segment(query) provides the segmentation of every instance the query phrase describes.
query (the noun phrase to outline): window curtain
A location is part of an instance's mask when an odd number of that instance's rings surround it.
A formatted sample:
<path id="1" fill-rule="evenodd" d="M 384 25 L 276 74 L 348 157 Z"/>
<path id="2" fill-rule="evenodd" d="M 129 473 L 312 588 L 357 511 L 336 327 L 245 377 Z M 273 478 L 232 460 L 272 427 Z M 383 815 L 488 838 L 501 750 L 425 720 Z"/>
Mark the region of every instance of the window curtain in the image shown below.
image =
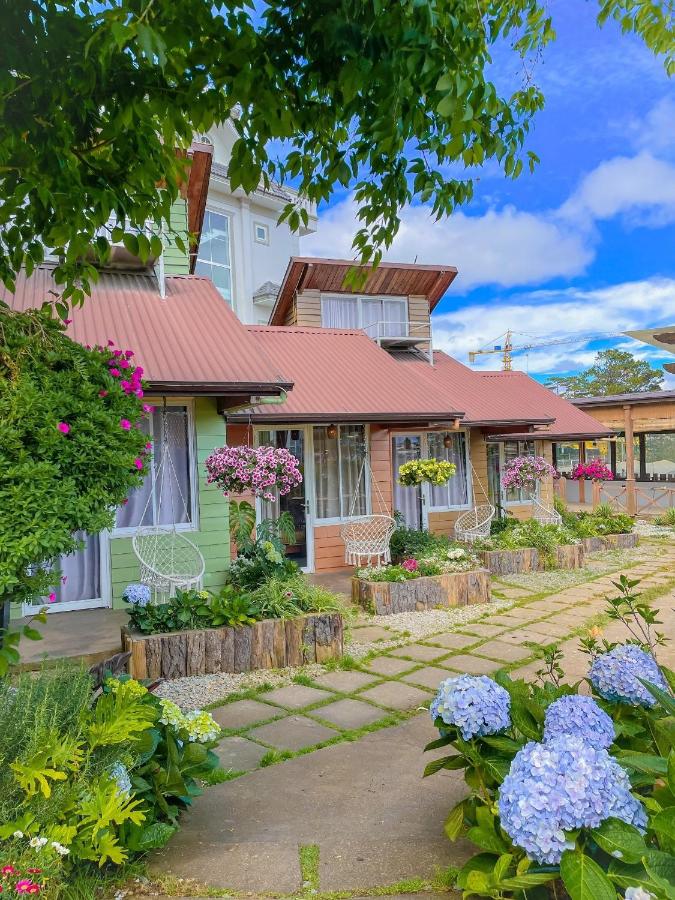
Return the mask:
<path id="1" fill-rule="evenodd" d="M 313 427 L 314 461 L 316 505 L 316 515 L 318 519 L 335 518 L 339 517 L 340 513 L 339 478 L 339 463 L 338 442 L 337 438 L 328 438 L 326 426 Z"/>
<path id="2" fill-rule="evenodd" d="M 377 339 L 387 334 L 384 318 L 382 301 L 378 299 L 363 299 L 361 306 L 361 326 L 372 339 Z"/>
<path id="3" fill-rule="evenodd" d="M 142 485 L 129 493 L 128 502 L 117 510 L 116 528 L 133 528 L 141 526 L 181 524 L 190 523 L 191 516 L 190 469 L 187 406 L 172 406 L 166 409 L 166 436 L 163 427 L 164 410 L 156 410 L 149 420 L 142 420 L 141 429 L 153 442 L 153 455 L 150 472 L 146 476 Z M 160 473 L 160 463 L 164 453 L 170 454 Z M 152 501 L 148 504 L 148 498 L 152 495 Z"/>
<path id="4" fill-rule="evenodd" d="M 359 327 L 358 318 L 358 304 L 356 298 L 348 297 L 323 297 L 321 301 L 322 319 L 322 326 L 329 328 L 337 328 L 356 329 Z"/>
<path id="5" fill-rule="evenodd" d="M 364 456 L 368 451 L 366 446 L 365 427 L 361 425 L 344 425 L 339 427 L 340 453 L 341 509 L 342 517 L 363 515 L 367 514 L 366 474 L 364 464 Z"/>
<path id="6" fill-rule="evenodd" d="M 454 463 L 456 467 L 456 472 L 446 485 L 436 486 L 431 485 L 431 506 L 441 508 L 468 505 L 468 491 L 465 435 L 461 433 L 428 433 L 428 451 L 429 457 Z M 444 440 L 449 436 L 452 442 L 450 447 L 445 447 Z"/>
<path id="7" fill-rule="evenodd" d="M 407 332 L 407 305 L 406 301 L 394 300 L 388 300 L 383 302 L 383 314 L 385 335 L 391 337 L 397 337 L 406 336 Z"/>
<path id="8" fill-rule="evenodd" d="M 394 479 L 394 507 L 402 516 L 407 528 L 421 529 L 421 492 L 420 487 L 408 487 L 398 484 L 398 468 L 404 463 L 421 457 L 421 436 L 395 436 L 392 440 Z"/>

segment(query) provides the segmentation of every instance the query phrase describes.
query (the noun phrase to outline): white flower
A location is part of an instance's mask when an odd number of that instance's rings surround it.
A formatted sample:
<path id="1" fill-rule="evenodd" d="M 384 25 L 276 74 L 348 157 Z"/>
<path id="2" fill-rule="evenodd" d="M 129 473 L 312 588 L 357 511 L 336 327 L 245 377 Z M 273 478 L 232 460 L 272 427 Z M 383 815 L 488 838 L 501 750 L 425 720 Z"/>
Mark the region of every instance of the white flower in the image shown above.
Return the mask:
<path id="1" fill-rule="evenodd" d="M 19 830 L 18 830 L 13 833 L 13 837 L 19 839 L 23 838 L 24 836 L 23 832 Z"/>
<path id="2" fill-rule="evenodd" d="M 29 844 L 32 848 L 39 849 L 45 846 L 48 842 L 47 838 L 38 837 L 30 838 Z"/>
<path id="3" fill-rule="evenodd" d="M 69 854 L 69 849 L 56 841 L 52 841 L 51 844 L 52 848 L 61 856 L 65 856 Z"/>

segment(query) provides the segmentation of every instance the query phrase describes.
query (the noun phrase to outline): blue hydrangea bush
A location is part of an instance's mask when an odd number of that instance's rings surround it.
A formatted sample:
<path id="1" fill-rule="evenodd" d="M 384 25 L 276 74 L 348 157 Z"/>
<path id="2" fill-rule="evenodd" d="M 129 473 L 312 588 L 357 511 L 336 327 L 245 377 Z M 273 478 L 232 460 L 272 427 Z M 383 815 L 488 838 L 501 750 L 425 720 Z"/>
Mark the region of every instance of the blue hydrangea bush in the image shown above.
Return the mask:
<path id="1" fill-rule="evenodd" d="M 585 692 L 555 676 L 533 685 L 498 672 L 494 678 L 461 675 L 442 682 L 429 710 L 440 736 L 425 749 L 449 748 L 450 755 L 436 759 L 425 768 L 426 777 L 444 769 L 462 771 L 469 794 L 451 810 L 444 827 L 450 840 L 467 837 L 479 850 L 458 873 L 456 885 L 465 898 L 570 898 L 576 900 L 675 898 L 675 675 L 657 660 L 656 651 L 665 639 L 652 628 L 658 623 L 652 610 L 633 592 L 637 582 L 622 577 L 615 583 L 620 596 L 608 601 L 612 618 L 625 622 L 629 643 L 599 646 L 594 639 L 581 641 L 590 658 Z"/>

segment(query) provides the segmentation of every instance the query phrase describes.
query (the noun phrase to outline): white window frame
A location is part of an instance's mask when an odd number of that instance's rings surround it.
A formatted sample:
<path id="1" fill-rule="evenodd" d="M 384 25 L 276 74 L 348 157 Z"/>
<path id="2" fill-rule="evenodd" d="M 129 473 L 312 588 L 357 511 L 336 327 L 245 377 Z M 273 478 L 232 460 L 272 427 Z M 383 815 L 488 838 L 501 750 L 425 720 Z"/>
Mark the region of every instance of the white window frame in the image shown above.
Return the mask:
<path id="1" fill-rule="evenodd" d="M 253 224 L 254 241 L 264 245 L 269 245 L 270 241 L 270 236 L 269 225 L 266 223 L 255 221 Z M 258 229 L 262 229 L 263 233 L 262 237 L 259 236 Z"/>
<path id="2" fill-rule="evenodd" d="M 512 507 L 525 506 L 531 503 L 530 498 L 511 500 L 507 500 L 507 492 L 502 483 L 502 476 L 506 465 L 505 448 L 506 440 L 499 443 L 499 460 L 500 472 L 499 476 L 500 494 L 500 499 L 502 507 Z M 522 445 L 529 443 L 533 443 L 533 455 L 537 455 L 537 449 L 536 442 L 533 438 L 532 440 L 524 440 L 512 441 L 518 443 L 518 455 L 525 455 L 525 451 L 521 450 Z M 540 494 L 540 484 L 538 481 L 536 487 L 534 494 L 537 499 Z"/>
<path id="3" fill-rule="evenodd" d="M 429 526 L 429 513 L 469 510 L 473 505 L 473 491 L 469 433 L 468 429 L 460 429 L 457 433 L 464 434 L 465 440 L 467 499 L 465 504 L 442 506 L 431 506 L 431 487 L 428 483 L 424 483 L 419 486 L 421 494 L 422 510 L 422 528 L 428 530 Z M 428 435 L 436 432 L 418 430 L 414 431 L 390 431 L 390 452 L 391 450 L 391 442 L 394 437 L 420 437 L 420 449 L 421 459 L 429 459 Z M 399 474 L 393 470 L 393 453 L 391 458 L 392 472 L 392 487 Z"/>
<path id="4" fill-rule="evenodd" d="M 337 327 L 325 325 L 324 304 L 324 300 L 356 300 L 357 310 L 357 323 L 356 328 L 366 330 L 366 334 L 374 340 L 378 338 L 389 337 L 386 335 L 371 335 L 366 329 L 376 323 L 364 326 L 363 305 L 366 302 L 378 301 L 384 303 L 405 303 L 405 318 L 402 324 L 404 332 L 404 336 L 408 336 L 410 331 L 410 316 L 408 296 L 357 295 L 342 293 L 321 294 L 321 319 L 322 327 Z"/>
<path id="5" fill-rule="evenodd" d="M 190 522 L 174 524 L 176 531 L 189 532 L 199 532 L 199 518 L 196 433 L 194 411 L 194 400 L 190 398 L 176 399 L 166 399 L 166 406 L 186 407 L 187 417 L 188 460 L 190 495 Z M 110 533 L 112 538 L 132 537 L 137 532 L 149 531 L 157 526 L 152 524 L 144 526 L 113 527 Z M 147 402 L 159 409 L 163 406 L 163 399 L 158 400 L 148 399 Z M 153 465 L 151 471 L 153 498 L 155 491 L 155 471 Z M 154 435 L 152 431 L 148 439 L 154 441 Z M 154 517 L 154 500 L 153 502 L 153 519 Z"/>
<path id="6" fill-rule="evenodd" d="M 231 299 L 227 301 L 232 308 L 234 307 L 234 273 L 232 240 L 233 218 L 232 212 L 216 205 L 207 204 L 205 212 L 220 216 L 228 220 L 228 248 L 229 266 L 209 260 L 199 255 L 202 244 L 200 240 L 196 261 L 222 269 L 228 269 L 230 274 L 230 283 Z"/>
<path id="7" fill-rule="evenodd" d="M 353 516 L 347 515 L 334 517 L 320 518 L 316 515 L 317 504 L 314 459 L 314 427 L 329 427 L 329 423 L 313 423 L 309 426 L 310 430 L 310 441 L 311 457 L 310 455 L 312 507 L 315 513 L 315 523 L 320 526 L 324 526 L 340 524 L 366 516 L 372 515 L 372 483 L 370 469 L 370 428 L 368 424 L 357 422 L 336 423 L 338 430 L 338 434 L 336 438 L 338 454 L 338 463 L 339 489 L 338 500 L 342 499 L 341 482 L 341 450 L 339 436 L 340 428 L 344 426 L 362 426 L 364 430 L 364 439 L 369 463 L 365 467 L 365 483 L 366 509 L 365 513 L 358 513 Z M 352 499 L 350 496 L 349 505 L 351 506 Z"/>

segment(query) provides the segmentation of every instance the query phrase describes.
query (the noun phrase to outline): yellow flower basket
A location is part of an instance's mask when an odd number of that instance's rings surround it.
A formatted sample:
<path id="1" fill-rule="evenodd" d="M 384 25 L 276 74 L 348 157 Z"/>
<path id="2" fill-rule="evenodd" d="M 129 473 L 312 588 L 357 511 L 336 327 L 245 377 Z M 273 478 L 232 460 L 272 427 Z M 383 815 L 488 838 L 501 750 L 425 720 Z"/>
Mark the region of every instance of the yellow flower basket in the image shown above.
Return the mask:
<path id="1" fill-rule="evenodd" d="M 398 483 L 403 486 L 417 486 L 427 482 L 434 486 L 443 486 L 456 472 L 455 464 L 447 461 L 430 458 L 410 461 L 401 465 L 398 471 Z"/>

